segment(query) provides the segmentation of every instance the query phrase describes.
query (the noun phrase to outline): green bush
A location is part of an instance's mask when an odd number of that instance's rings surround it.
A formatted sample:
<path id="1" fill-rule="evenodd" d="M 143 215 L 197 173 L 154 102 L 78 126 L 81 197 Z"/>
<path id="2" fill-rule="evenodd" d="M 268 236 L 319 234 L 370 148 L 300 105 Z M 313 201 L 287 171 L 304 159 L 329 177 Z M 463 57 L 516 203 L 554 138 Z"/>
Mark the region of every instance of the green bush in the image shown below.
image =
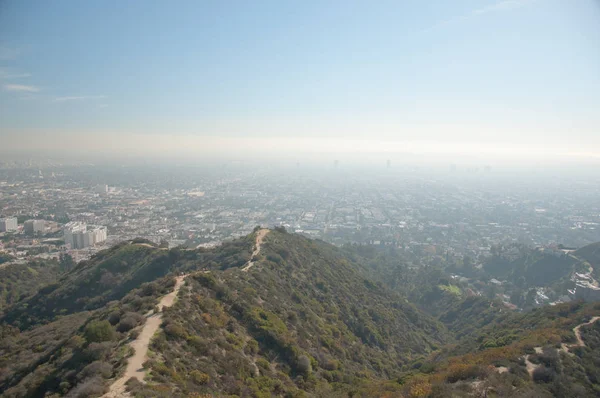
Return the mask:
<path id="1" fill-rule="evenodd" d="M 201 372 L 197 370 L 193 370 L 190 374 L 189 373 L 190 377 L 194 383 L 199 385 L 203 385 L 207 384 L 210 380 L 210 376 L 208 374 Z"/>
<path id="2" fill-rule="evenodd" d="M 103 321 L 93 321 L 88 324 L 85 329 L 84 335 L 88 343 L 112 341 L 115 339 L 116 335 L 115 331 L 109 321 L 105 320 Z"/>

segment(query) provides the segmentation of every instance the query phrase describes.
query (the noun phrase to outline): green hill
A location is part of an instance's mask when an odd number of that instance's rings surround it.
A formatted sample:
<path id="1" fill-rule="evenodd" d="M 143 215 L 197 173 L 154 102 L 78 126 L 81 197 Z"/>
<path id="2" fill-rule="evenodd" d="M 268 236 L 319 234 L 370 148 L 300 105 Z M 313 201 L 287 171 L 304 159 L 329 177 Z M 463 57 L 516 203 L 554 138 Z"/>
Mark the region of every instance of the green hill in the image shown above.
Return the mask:
<path id="1" fill-rule="evenodd" d="M 150 364 L 153 386 L 138 387 L 141 396 L 153 396 L 158 391 L 171 391 L 172 396 L 219 393 L 234 396 L 256 396 L 316 394 L 320 396 L 347 393 L 366 380 L 391 378 L 398 374 L 402 367 L 419 358 L 423 358 L 451 339 L 442 325 L 382 286 L 364 278 L 342 251 L 330 245 L 295 235 L 272 231 L 266 238 L 260 258 L 248 272 L 232 269 L 219 273 L 201 273 L 187 278 L 189 289 L 174 306 L 166 311 L 164 332 L 155 341 L 153 347 L 156 357 Z"/>
<path id="2" fill-rule="evenodd" d="M 188 251 L 179 249 L 165 250 L 154 246 L 143 240 L 136 240 L 119 244 L 94 256 L 90 260 L 81 262 L 73 269 L 51 284 L 45 286 L 34 296 L 19 303 L 4 314 L 0 321 L 24 329 L 54 320 L 58 317 L 78 312 L 101 308 L 111 301 L 121 299 L 132 290 L 147 282 L 151 282 L 173 272 L 183 272 L 190 269 L 207 268 L 224 268 L 243 265 L 248 259 L 252 244 L 252 240 L 248 237 L 224 244 L 217 250 L 202 250 Z"/>
<path id="3" fill-rule="evenodd" d="M 126 242 L 100 253 L 66 273 L 60 280 L 14 306 L 1 318 L 3 339 L 0 345 L 0 390 L 7 396 L 37 396 L 49 394 L 98 397 L 123 369 L 130 351 L 127 342 L 134 338 L 148 311 L 152 311 L 159 298 L 173 288 L 173 274 L 191 273 L 174 307 L 165 310 L 162 330 L 153 342 L 153 359 L 148 363 L 150 384 L 140 389 L 141 395 L 158 396 L 160 391 L 175 391 L 173 397 L 198 392 L 263 396 L 267 394 L 310 394 L 317 391 L 350 390 L 365 381 L 392 377 L 413 360 L 424 358 L 452 339 L 445 327 L 394 293 L 360 273 L 362 266 L 346 256 L 342 249 L 281 231 L 270 231 L 259 253 L 246 273 L 242 268 L 250 260 L 255 234 L 209 250 L 160 249 L 145 242 Z"/>
<path id="4" fill-rule="evenodd" d="M 600 323 L 582 325 L 600 312 L 600 305 L 573 303 L 521 313 L 510 312 L 486 298 L 468 296 L 465 289 L 434 268 L 415 270 L 397 264 L 396 254 L 385 258 L 365 250 L 349 250 L 274 229 L 264 236 L 259 253 L 254 245 L 259 232 L 207 250 L 162 249 L 142 240 L 125 242 L 100 253 L 63 274 L 58 281 L 15 303 L 0 319 L 0 393 L 7 397 L 67 396 L 74 397 L 100 397 L 123 373 L 133 349 L 128 344 L 136 338 L 161 297 L 173 290 L 176 275 L 188 275 L 174 305 L 164 309 L 162 323 L 150 344 L 149 359 L 145 364 L 147 385 L 131 379 L 127 387 L 135 397 L 451 397 L 492 396 L 540 397 L 547 396 L 597 396 L 600 390 L 600 365 L 597 360 L 600 347 Z M 585 346 L 577 347 L 573 328 L 579 325 Z M 579 263 L 594 255 L 586 251 L 574 256 Z M 561 351 L 561 344 L 572 345 L 568 353 Z M 384 284 L 386 274 L 393 282 Z M 536 368 L 530 376 L 527 366 Z"/>
<path id="5" fill-rule="evenodd" d="M 573 255 L 578 258 L 588 263 L 593 269 L 593 275 L 596 280 L 600 280 L 600 242 L 588 245 L 581 248 L 574 252 Z"/>
<path id="6" fill-rule="evenodd" d="M 31 295 L 36 293 L 39 288 L 45 285 L 55 282 L 59 277 L 61 273 L 61 268 L 57 261 L 32 261 L 26 264 L 9 264 L 0 268 L 0 313 L 2 313 L 6 308 Z"/>

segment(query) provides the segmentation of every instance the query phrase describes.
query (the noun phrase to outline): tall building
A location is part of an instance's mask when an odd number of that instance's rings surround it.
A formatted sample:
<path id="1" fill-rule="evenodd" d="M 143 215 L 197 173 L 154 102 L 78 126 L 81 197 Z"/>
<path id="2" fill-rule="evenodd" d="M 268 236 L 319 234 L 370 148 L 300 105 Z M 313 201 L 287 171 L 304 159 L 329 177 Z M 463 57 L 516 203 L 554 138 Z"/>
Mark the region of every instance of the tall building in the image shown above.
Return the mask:
<path id="1" fill-rule="evenodd" d="M 28 234 L 32 235 L 36 233 L 43 233 L 45 229 L 45 221 L 43 220 L 28 220 L 24 222 L 24 229 L 23 229 L 26 234 Z"/>
<path id="2" fill-rule="evenodd" d="M 18 222 L 16 217 L 9 217 L 5 218 L 0 218 L 0 232 L 13 232 L 17 231 L 18 227 Z"/>
<path id="3" fill-rule="evenodd" d="M 107 194 L 109 190 L 108 185 L 104 184 L 101 184 L 95 187 L 95 192 L 101 195 L 103 195 Z"/>
<path id="4" fill-rule="evenodd" d="M 70 222 L 64 226 L 64 236 L 65 244 L 69 246 L 72 249 L 81 249 L 95 245 L 106 241 L 107 237 L 107 227 L 103 226 L 88 226 L 84 223 L 80 222 Z"/>
<path id="5" fill-rule="evenodd" d="M 64 236 L 65 244 L 69 246 L 72 249 L 83 248 L 83 233 L 87 232 L 87 227 L 85 223 L 77 222 L 73 221 L 68 223 L 64 226 Z"/>

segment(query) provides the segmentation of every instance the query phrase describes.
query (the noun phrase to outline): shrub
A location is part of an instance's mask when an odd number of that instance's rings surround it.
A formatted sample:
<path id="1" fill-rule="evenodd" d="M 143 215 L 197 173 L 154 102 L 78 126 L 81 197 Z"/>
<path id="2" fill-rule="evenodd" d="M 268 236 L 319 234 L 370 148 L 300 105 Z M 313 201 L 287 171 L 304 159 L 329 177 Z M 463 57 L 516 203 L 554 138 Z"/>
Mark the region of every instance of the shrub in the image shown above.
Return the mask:
<path id="1" fill-rule="evenodd" d="M 263 358 L 258 358 L 255 363 L 256 363 L 257 366 L 265 370 L 269 370 L 270 368 L 270 362 Z"/>
<path id="2" fill-rule="evenodd" d="M 321 365 L 322 368 L 329 371 L 334 371 L 338 369 L 339 367 L 339 361 L 328 358 L 330 359 L 325 360 Z"/>
<path id="3" fill-rule="evenodd" d="M 114 311 L 109 314 L 108 319 L 109 323 L 114 326 L 115 325 L 120 322 L 121 315 L 119 311 Z"/>
<path id="4" fill-rule="evenodd" d="M 108 359 L 112 351 L 113 345 L 111 342 L 103 342 L 101 343 L 92 343 L 86 348 L 85 353 L 87 357 L 91 360 L 103 360 Z"/>
<path id="5" fill-rule="evenodd" d="M 164 329 L 167 336 L 178 339 L 184 339 L 188 336 L 184 328 L 180 325 L 174 323 L 170 323 Z"/>
<path id="6" fill-rule="evenodd" d="M 557 373 L 553 370 L 544 366 L 545 365 L 540 365 L 539 367 L 534 370 L 532 377 L 535 383 L 549 383 L 553 381 Z"/>
<path id="7" fill-rule="evenodd" d="M 85 343 L 85 339 L 82 337 L 78 335 L 74 335 L 68 340 L 67 345 L 69 348 L 76 349 L 81 348 Z"/>
<path id="8" fill-rule="evenodd" d="M 188 342 L 191 346 L 197 350 L 200 355 L 205 355 L 208 353 L 210 344 L 207 340 L 199 336 L 192 336 L 188 341 Z"/>
<path id="9" fill-rule="evenodd" d="M 105 387 L 103 382 L 101 378 L 97 377 L 92 377 L 84 381 L 76 386 L 67 396 L 75 398 L 87 398 L 93 396 L 97 396 L 102 395 L 105 391 Z"/>
<path id="10" fill-rule="evenodd" d="M 140 333 L 140 330 L 138 329 L 134 330 L 132 330 L 129 335 L 130 338 L 134 340 L 138 338 Z"/>
<path id="11" fill-rule="evenodd" d="M 143 317 L 139 314 L 132 312 L 127 312 L 121 319 L 119 323 L 116 328 L 117 331 L 122 333 L 127 332 L 137 326 L 143 321 Z"/>
<path id="12" fill-rule="evenodd" d="M 104 320 L 105 321 L 93 321 L 88 324 L 85 329 L 84 334 L 86 339 L 89 343 L 98 342 L 102 342 L 111 341 L 115 339 L 115 331 L 112 326 L 108 321 Z"/>
<path id="13" fill-rule="evenodd" d="M 429 382 L 425 381 L 421 381 L 411 386 L 410 390 L 409 391 L 409 396 L 412 398 L 423 398 L 429 396 L 432 392 L 432 386 Z"/>
<path id="14" fill-rule="evenodd" d="M 460 380 L 465 380 L 479 377 L 482 373 L 482 370 L 477 365 L 463 364 L 454 364 L 449 367 L 447 376 L 446 377 L 446 381 L 451 384 Z"/>
<path id="15" fill-rule="evenodd" d="M 312 371 L 312 367 L 310 359 L 305 355 L 301 355 L 298 359 L 297 364 L 297 368 L 298 372 L 299 372 L 306 375 L 310 374 Z"/>
<path id="16" fill-rule="evenodd" d="M 201 372 L 197 370 L 194 370 L 190 372 L 190 378 L 192 379 L 194 383 L 199 385 L 203 385 L 207 384 L 210 380 L 210 376 L 208 374 Z"/>
<path id="17" fill-rule="evenodd" d="M 250 354 L 250 355 L 258 353 L 259 347 L 258 343 L 257 341 L 252 339 L 247 342 L 245 347 L 244 349 L 245 353 Z"/>
<path id="18" fill-rule="evenodd" d="M 87 379 L 91 377 L 96 377 L 98 376 L 107 379 L 111 377 L 113 370 L 112 366 L 108 363 L 103 361 L 94 361 L 88 365 L 79 373 L 78 378 L 82 380 Z"/>

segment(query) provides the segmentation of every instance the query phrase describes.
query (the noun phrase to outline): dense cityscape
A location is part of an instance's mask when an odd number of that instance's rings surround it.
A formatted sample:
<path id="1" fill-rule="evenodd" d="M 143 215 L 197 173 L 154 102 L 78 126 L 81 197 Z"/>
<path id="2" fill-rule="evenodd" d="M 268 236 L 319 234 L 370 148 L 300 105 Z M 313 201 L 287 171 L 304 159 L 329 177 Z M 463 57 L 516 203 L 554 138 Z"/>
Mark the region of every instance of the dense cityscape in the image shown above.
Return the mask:
<path id="1" fill-rule="evenodd" d="M 166 241 L 171 247 L 181 245 L 188 247 L 216 245 L 224 240 L 246 235 L 257 225 L 277 226 L 339 245 L 347 243 L 392 245 L 409 250 L 477 256 L 488 253 L 493 245 L 515 242 L 533 246 L 548 247 L 559 245 L 578 247 L 600 240 L 600 218 L 599 187 L 586 181 L 541 181 L 533 185 L 526 181 L 512 183 L 508 177 L 496 176 L 493 171 L 456 171 L 455 165 L 445 174 L 436 174 L 416 169 L 347 170 L 335 168 L 319 171 L 299 168 L 278 172 L 271 171 L 266 167 L 244 172 L 242 167 L 207 173 L 201 168 L 170 168 L 151 170 L 135 167 L 112 169 L 106 166 L 60 167 L 50 168 L 5 168 L 0 171 L 0 214 L 11 226 L 3 231 L 3 248 L 21 256 L 33 251 L 76 250 L 78 255 L 124 240 L 142 237 L 158 243 Z M 74 244 L 68 231 L 86 224 L 107 227 L 106 236 Z"/>
<path id="2" fill-rule="evenodd" d="M 121 241 L 141 238 L 170 247 L 214 247 L 222 242 L 246 235 L 258 225 L 271 227 L 282 226 L 291 231 L 338 245 L 352 244 L 394 247 L 406 255 L 413 267 L 446 262 L 461 263 L 468 261 L 478 268 L 496 246 L 509 247 L 502 254 L 508 258 L 515 255 L 519 244 L 542 252 L 563 254 L 574 248 L 600 241 L 600 208 L 598 187 L 587 180 L 562 179 L 534 176 L 537 182 L 520 179 L 518 183 L 488 167 L 478 169 L 450 166 L 442 172 L 406 166 L 391 168 L 389 162 L 379 169 L 344 168 L 336 162 L 321 170 L 296 165 L 275 171 L 266 166 L 255 167 L 227 164 L 218 170 L 202 167 L 165 166 L 161 167 L 80 165 L 76 166 L 46 165 L 37 166 L 6 164 L 0 172 L 1 250 L 13 258 L 12 262 L 25 263 L 34 258 L 58 258 L 67 253 L 77 262 Z M 568 299 L 568 288 L 552 293 L 542 283 L 537 300 L 540 305 Z M 510 302 L 511 286 L 493 279 L 485 281 Z M 574 283 L 597 285 L 590 273 L 573 275 Z M 487 289 L 469 284 L 478 295 Z M 455 277 L 470 281 L 458 271 Z"/>

